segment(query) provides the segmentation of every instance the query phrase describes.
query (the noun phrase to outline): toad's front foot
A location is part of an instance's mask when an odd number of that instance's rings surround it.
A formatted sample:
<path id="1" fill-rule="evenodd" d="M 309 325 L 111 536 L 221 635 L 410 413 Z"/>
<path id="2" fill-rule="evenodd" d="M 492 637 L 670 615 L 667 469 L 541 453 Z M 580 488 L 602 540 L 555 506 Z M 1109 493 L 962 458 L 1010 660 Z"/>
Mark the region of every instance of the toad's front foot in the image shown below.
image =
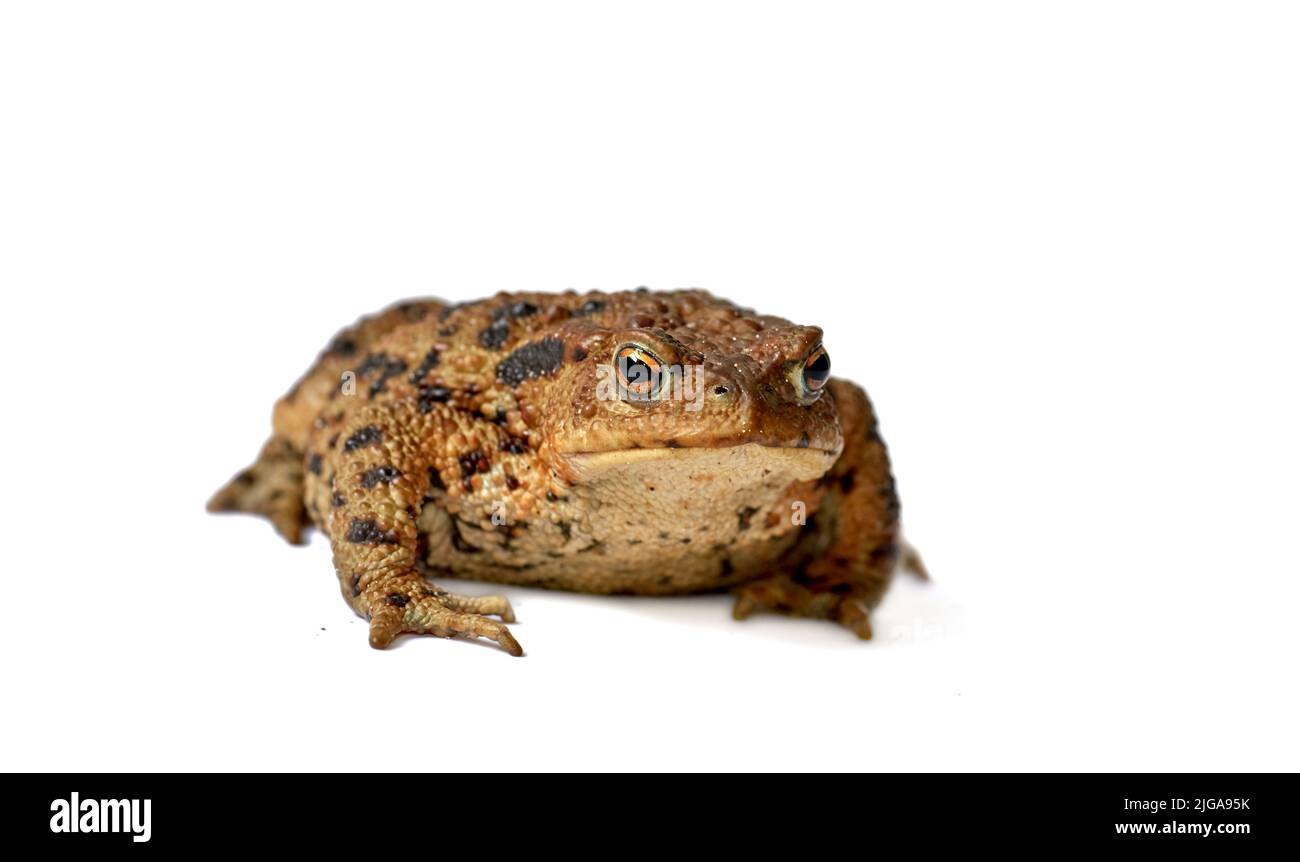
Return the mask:
<path id="1" fill-rule="evenodd" d="M 760 609 L 794 616 L 826 619 L 836 622 L 852 631 L 860 639 L 871 639 L 873 635 L 870 617 L 873 596 L 854 585 L 839 583 L 828 589 L 819 589 L 820 584 L 800 583 L 800 577 L 781 574 L 743 585 L 735 589 L 734 619 L 745 620 Z"/>
<path id="2" fill-rule="evenodd" d="M 516 621 L 509 600 L 500 596 L 471 597 L 459 595 L 440 590 L 415 575 L 376 583 L 363 593 L 364 608 L 370 619 L 369 643 L 376 649 L 386 648 L 400 633 L 425 634 L 439 637 L 484 638 L 494 641 L 513 656 L 523 656 L 523 650 L 504 623 Z"/>

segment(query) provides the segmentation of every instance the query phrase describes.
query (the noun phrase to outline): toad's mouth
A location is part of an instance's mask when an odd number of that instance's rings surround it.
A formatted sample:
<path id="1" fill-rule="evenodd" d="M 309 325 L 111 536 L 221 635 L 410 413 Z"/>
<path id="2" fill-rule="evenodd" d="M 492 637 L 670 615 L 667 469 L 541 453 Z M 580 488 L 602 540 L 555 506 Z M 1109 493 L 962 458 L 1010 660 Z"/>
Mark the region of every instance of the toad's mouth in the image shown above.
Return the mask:
<path id="1" fill-rule="evenodd" d="M 745 478 L 759 479 L 776 474 L 794 480 L 812 480 L 824 475 L 835 462 L 839 452 L 809 447 L 769 446 L 753 442 L 729 446 L 715 447 L 641 448 L 567 454 L 563 456 L 573 474 L 572 478 L 580 480 L 593 478 L 611 472 L 633 472 L 646 475 L 683 476 L 701 481 L 720 472 L 744 474 Z"/>

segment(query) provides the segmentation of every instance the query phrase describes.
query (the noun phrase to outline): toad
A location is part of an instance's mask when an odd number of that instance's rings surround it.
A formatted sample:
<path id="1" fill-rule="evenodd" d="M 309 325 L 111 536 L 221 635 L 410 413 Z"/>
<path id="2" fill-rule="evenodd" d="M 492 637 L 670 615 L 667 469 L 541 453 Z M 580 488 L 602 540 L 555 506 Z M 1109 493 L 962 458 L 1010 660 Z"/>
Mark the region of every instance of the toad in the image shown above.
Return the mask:
<path id="1" fill-rule="evenodd" d="M 209 510 L 251 512 L 267 518 L 287 541 L 298 545 L 311 525 L 328 536 L 342 597 L 369 622 L 369 643 L 382 649 L 403 633 L 490 639 L 515 656 L 523 651 L 507 626 L 516 619 L 505 596 L 461 596 L 438 585 L 450 578 L 607 594 L 663 595 L 731 590 L 737 620 L 761 610 L 834 620 L 861 638 L 871 638 L 870 616 L 900 563 L 923 576 L 920 560 L 899 539 L 899 498 L 872 406 L 862 388 L 832 376 L 821 329 L 750 311 L 701 291 L 639 291 L 500 294 L 475 302 L 450 304 L 431 299 L 396 304 L 341 331 L 274 408 L 271 435 L 256 460 L 211 498 Z"/>

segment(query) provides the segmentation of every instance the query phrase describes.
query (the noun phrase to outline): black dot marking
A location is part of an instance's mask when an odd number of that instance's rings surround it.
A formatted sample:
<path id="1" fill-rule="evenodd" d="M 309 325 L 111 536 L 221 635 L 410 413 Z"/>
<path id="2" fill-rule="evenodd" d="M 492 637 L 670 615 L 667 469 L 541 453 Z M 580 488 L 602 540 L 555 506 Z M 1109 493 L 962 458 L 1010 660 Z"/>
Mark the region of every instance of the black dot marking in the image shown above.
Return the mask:
<path id="1" fill-rule="evenodd" d="M 406 370 L 407 366 L 406 362 L 399 358 L 390 357 L 382 353 L 368 355 L 356 370 L 358 377 L 367 377 L 373 374 L 379 375 L 372 381 L 369 391 L 370 398 L 384 391 L 388 380 Z"/>
<path id="2" fill-rule="evenodd" d="M 870 562 L 877 563 L 884 561 L 895 562 L 900 554 L 900 549 L 897 543 L 889 541 L 873 549 L 869 554 Z"/>
<path id="3" fill-rule="evenodd" d="M 350 356 L 355 354 L 357 350 L 357 344 L 352 338 L 345 336 L 338 336 L 331 344 L 328 349 L 328 353 L 339 356 Z"/>
<path id="4" fill-rule="evenodd" d="M 476 473 L 487 473 L 490 469 L 490 464 L 485 454 L 480 450 L 474 450 L 460 456 L 458 460 L 463 476 L 467 479 Z"/>
<path id="5" fill-rule="evenodd" d="M 592 299 L 587 301 L 574 312 L 575 316 L 586 316 L 601 311 L 604 307 L 604 303 L 599 300 Z"/>
<path id="6" fill-rule="evenodd" d="M 508 413 L 504 408 L 498 407 L 495 411 L 495 415 L 491 421 L 495 424 L 500 425 L 506 425 L 508 421 Z"/>
<path id="7" fill-rule="evenodd" d="M 350 587 L 352 596 L 355 597 L 359 596 L 361 592 L 360 583 L 361 575 L 358 572 L 350 577 Z"/>
<path id="8" fill-rule="evenodd" d="M 855 471 L 850 468 L 840 479 L 840 488 L 842 492 L 846 494 L 852 491 L 855 481 Z"/>
<path id="9" fill-rule="evenodd" d="M 383 439 L 382 432 L 378 426 L 368 425 L 357 431 L 344 442 L 344 452 L 350 452 L 379 443 Z"/>
<path id="10" fill-rule="evenodd" d="M 521 300 L 508 305 L 502 305 L 495 308 L 492 312 L 492 320 L 512 320 L 530 316 L 537 313 L 540 309 L 535 305 L 529 302 Z"/>
<path id="11" fill-rule="evenodd" d="M 573 361 L 580 362 L 586 359 L 589 353 L 583 345 L 575 345 L 571 352 L 571 357 Z"/>
<path id="12" fill-rule="evenodd" d="M 383 368 L 387 360 L 387 356 L 382 353 L 367 355 L 360 364 L 356 367 L 355 371 L 358 377 L 362 377 L 367 376 Z"/>
<path id="13" fill-rule="evenodd" d="M 313 453 L 308 457 L 307 467 L 310 472 L 317 476 L 321 475 L 322 469 L 322 458 L 320 454 Z"/>
<path id="14" fill-rule="evenodd" d="M 406 596 L 399 593 L 389 593 L 385 598 L 386 604 L 397 607 L 405 607 L 409 602 L 409 598 Z"/>
<path id="15" fill-rule="evenodd" d="M 509 321 L 504 318 L 495 320 L 478 334 L 478 341 L 484 347 L 490 350 L 500 350 L 505 343 L 509 336 Z"/>
<path id="16" fill-rule="evenodd" d="M 437 404 L 449 402 L 452 392 L 446 386 L 423 386 L 419 389 L 417 401 L 419 411 L 423 414 L 431 412 Z"/>
<path id="17" fill-rule="evenodd" d="M 362 488 L 371 489 L 380 484 L 388 485 L 397 478 L 401 476 L 401 472 L 395 468 L 390 466 L 380 466 L 367 471 L 362 477 L 361 482 Z"/>
<path id="18" fill-rule="evenodd" d="M 370 544 L 397 544 L 397 538 L 393 532 L 381 530 L 373 519 L 354 518 L 350 524 L 345 537 L 348 542 L 359 544 L 363 543 Z"/>
<path id="19" fill-rule="evenodd" d="M 430 485 L 432 489 L 441 490 L 446 490 L 446 487 L 442 480 L 440 473 L 435 467 L 430 467 L 428 470 Z"/>
<path id="20" fill-rule="evenodd" d="M 414 384 L 419 384 L 428 373 L 439 364 L 440 358 L 440 353 L 435 346 L 427 352 L 420 364 L 414 372 L 412 372 L 409 378 L 410 382 Z"/>
<path id="21" fill-rule="evenodd" d="M 371 398 L 385 390 L 387 382 L 390 378 L 399 375 L 406 370 L 407 366 L 405 361 L 398 359 L 391 362 L 384 370 L 379 378 L 372 382 L 369 393 Z"/>
<path id="22" fill-rule="evenodd" d="M 546 497 L 547 501 L 553 503 L 558 501 L 558 496 L 552 491 L 547 490 Z"/>
<path id="23" fill-rule="evenodd" d="M 428 309 L 425 304 L 417 302 L 408 302 L 397 305 L 397 310 L 401 313 L 405 315 L 408 320 L 413 321 L 418 321 L 423 319 L 427 314 Z"/>
<path id="24" fill-rule="evenodd" d="M 520 484 L 518 479 L 512 475 L 506 473 L 505 480 L 507 488 L 512 491 L 517 489 Z"/>
<path id="25" fill-rule="evenodd" d="M 895 480 L 891 474 L 882 485 L 878 487 L 878 492 L 885 504 L 886 510 L 886 517 L 891 521 L 897 521 L 900 514 L 900 502 L 897 494 Z"/>
<path id="26" fill-rule="evenodd" d="M 499 447 L 501 451 L 516 455 L 528 453 L 529 449 L 528 441 L 524 438 L 509 436 L 502 440 Z"/>
<path id="27" fill-rule="evenodd" d="M 552 374 L 562 366 L 564 350 L 563 342 L 553 337 L 548 337 L 538 341 L 528 343 L 517 349 L 497 365 L 496 374 L 498 380 L 510 386 L 517 386 L 526 379 Z"/>
<path id="28" fill-rule="evenodd" d="M 341 507 L 346 504 L 346 498 L 342 493 L 336 492 L 332 494 L 331 501 L 331 505 L 336 508 Z"/>
<path id="29" fill-rule="evenodd" d="M 744 507 L 737 511 L 738 521 L 738 526 L 740 530 L 747 530 L 750 526 L 753 515 L 759 510 L 752 507 Z"/>

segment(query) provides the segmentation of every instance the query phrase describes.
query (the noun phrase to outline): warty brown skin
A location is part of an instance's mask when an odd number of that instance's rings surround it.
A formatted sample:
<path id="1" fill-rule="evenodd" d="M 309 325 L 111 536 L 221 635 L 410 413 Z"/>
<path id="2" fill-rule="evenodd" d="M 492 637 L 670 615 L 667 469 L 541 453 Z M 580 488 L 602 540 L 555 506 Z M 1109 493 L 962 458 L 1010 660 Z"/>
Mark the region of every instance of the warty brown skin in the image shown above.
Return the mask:
<path id="1" fill-rule="evenodd" d="M 899 506 L 887 455 L 870 403 L 861 388 L 833 377 L 817 392 L 805 384 L 804 365 L 821 344 L 822 330 L 755 313 L 700 291 L 500 294 L 480 301 L 453 305 L 430 299 L 396 305 L 341 331 L 273 411 L 273 433 L 254 464 L 231 480 L 209 503 L 210 510 L 263 514 L 291 544 L 313 523 L 329 537 L 343 597 L 370 622 L 370 643 L 383 648 L 401 633 L 489 638 L 514 655 L 523 653 L 506 626 L 515 617 L 505 597 L 460 597 L 438 587 L 429 578 L 465 578 L 600 593 L 661 594 L 733 589 L 738 620 L 760 609 L 836 620 L 864 638 L 871 637 L 869 613 L 879 602 L 900 559 Z M 616 350 L 630 343 L 693 385 L 674 396 L 639 401 L 609 387 Z"/>

